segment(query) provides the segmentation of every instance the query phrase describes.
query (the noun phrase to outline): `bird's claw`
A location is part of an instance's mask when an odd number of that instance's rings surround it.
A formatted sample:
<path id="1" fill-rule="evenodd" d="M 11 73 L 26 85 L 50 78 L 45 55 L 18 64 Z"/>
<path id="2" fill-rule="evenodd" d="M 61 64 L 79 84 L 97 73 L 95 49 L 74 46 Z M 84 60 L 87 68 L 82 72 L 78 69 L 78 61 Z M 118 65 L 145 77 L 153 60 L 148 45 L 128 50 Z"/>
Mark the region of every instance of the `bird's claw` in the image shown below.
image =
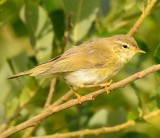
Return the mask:
<path id="1" fill-rule="evenodd" d="M 72 89 L 74 94 L 77 98 L 79 104 L 82 105 L 81 95 L 77 93 L 74 89 Z"/>
<path id="2" fill-rule="evenodd" d="M 76 94 L 77 99 L 79 104 L 82 105 L 82 101 L 81 96 L 82 95 Z"/>
<path id="3" fill-rule="evenodd" d="M 102 88 L 103 86 L 106 91 L 108 95 L 109 94 L 110 94 L 109 86 L 113 83 L 113 80 L 110 80 L 110 81 L 103 84 L 102 83 Z"/>

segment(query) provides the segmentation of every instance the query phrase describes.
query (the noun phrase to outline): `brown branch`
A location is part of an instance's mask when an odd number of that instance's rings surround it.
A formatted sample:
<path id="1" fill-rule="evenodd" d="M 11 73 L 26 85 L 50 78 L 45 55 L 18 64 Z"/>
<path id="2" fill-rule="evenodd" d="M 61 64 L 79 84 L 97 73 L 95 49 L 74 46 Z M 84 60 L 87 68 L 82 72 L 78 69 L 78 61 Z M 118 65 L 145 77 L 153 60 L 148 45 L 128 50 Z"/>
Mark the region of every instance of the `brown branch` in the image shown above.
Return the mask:
<path id="1" fill-rule="evenodd" d="M 69 90 L 68 92 L 56 101 L 52 104 L 55 106 L 62 104 L 62 103 L 67 101 L 73 94 L 72 90 Z"/>
<path id="2" fill-rule="evenodd" d="M 155 111 L 150 113 L 143 116 L 143 119 L 147 120 L 146 121 L 151 118 L 160 114 L 160 109 L 156 110 Z"/>
<path id="3" fill-rule="evenodd" d="M 149 1 L 146 7 L 139 18 L 138 19 L 132 28 L 129 30 L 128 35 L 131 35 L 132 36 L 138 29 L 142 23 L 142 22 L 144 19 L 150 12 L 153 7 L 157 1 L 158 0 L 150 0 L 150 3 Z"/>
<path id="4" fill-rule="evenodd" d="M 57 106 L 52 105 L 52 109 L 51 111 L 51 107 L 49 107 L 39 114 L 32 118 L 16 126 L 13 126 L 8 129 L 2 133 L 1 132 L 0 137 L 7 137 L 19 131 L 30 127 L 35 126 L 37 125 L 39 121 L 41 121 L 55 113 L 71 107 L 75 105 L 78 105 L 78 101 L 77 99 L 73 99 L 68 101 L 67 102 Z M 125 79 L 111 85 L 109 88 L 110 91 L 119 88 L 123 87 L 132 82 L 143 77 L 144 76 L 157 71 L 160 70 L 160 64 L 156 65 L 153 65 L 153 66 L 149 68 L 139 72 Z M 95 97 L 105 92 L 105 89 L 100 89 L 100 90 L 90 93 L 86 95 L 82 96 L 81 101 L 84 102 L 94 100 Z"/>
<path id="5" fill-rule="evenodd" d="M 122 124 L 117 125 L 112 127 L 103 127 L 96 129 L 87 129 L 73 132 L 65 133 L 61 134 L 59 133 L 52 135 L 41 136 L 35 137 L 31 137 L 34 138 L 66 138 L 77 137 L 81 136 L 82 137 L 88 135 L 96 135 L 96 136 L 100 134 L 106 133 L 110 133 L 119 131 L 128 127 L 133 126 L 137 123 L 136 122 L 132 120 L 133 121 L 128 121 Z M 158 115 L 159 113 L 160 115 L 160 109 L 157 110 L 143 116 L 142 119 L 143 117 L 146 121 L 151 118 Z"/>
<path id="6" fill-rule="evenodd" d="M 135 125 L 135 121 L 128 121 L 128 122 L 118 125 L 111 127 L 104 127 L 96 129 L 87 129 L 74 132 L 65 133 L 61 134 L 58 133 L 53 135 L 43 136 L 39 136 L 36 138 L 67 138 L 76 137 L 80 136 L 81 137 L 89 135 L 96 135 L 96 136 L 103 133 L 107 133 L 116 132 L 128 127 L 131 126 Z M 31 138 L 35 138 L 37 137 L 33 137 Z"/>
<path id="7" fill-rule="evenodd" d="M 49 106 L 51 104 L 53 96 L 55 90 L 56 78 L 54 78 L 51 80 L 49 93 L 45 104 L 44 107 L 45 108 Z"/>

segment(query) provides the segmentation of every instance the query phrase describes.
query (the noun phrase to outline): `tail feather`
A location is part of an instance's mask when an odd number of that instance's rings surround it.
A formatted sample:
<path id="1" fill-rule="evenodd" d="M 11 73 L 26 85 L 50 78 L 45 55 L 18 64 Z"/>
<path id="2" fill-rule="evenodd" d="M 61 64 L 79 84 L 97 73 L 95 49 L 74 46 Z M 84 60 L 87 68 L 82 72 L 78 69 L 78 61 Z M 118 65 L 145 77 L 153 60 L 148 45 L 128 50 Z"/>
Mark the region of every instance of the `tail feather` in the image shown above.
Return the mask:
<path id="1" fill-rule="evenodd" d="M 17 74 L 13 76 L 8 78 L 9 79 L 13 79 L 21 76 L 28 75 L 37 77 L 43 75 L 43 73 L 51 67 L 51 64 L 47 63 L 43 63 L 45 64 L 42 64 L 31 69 Z"/>
<path id="2" fill-rule="evenodd" d="M 17 74 L 13 76 L 8 78 L 8 79 L 12 79 L 22 76 L 26 75 L 30 75 L 31 74 L 30 70 L 28 70 Z"/>

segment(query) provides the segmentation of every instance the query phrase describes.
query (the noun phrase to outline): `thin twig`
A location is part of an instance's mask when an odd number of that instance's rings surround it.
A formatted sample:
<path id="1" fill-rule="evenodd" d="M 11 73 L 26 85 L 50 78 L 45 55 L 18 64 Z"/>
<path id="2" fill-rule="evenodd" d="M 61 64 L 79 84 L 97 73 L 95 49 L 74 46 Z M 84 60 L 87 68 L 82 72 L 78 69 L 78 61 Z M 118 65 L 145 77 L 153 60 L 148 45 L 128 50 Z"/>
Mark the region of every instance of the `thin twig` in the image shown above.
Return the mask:
<path id="1" fill-rule="evenodd" d="M 144 116 L 143 118 L 146 120 L 147 120 L 160 114 L 160 109 L 159 109 L 155 111 L 145 115 Z"/>
<path id="2" fill-rule="evenodd" d="M 55 106 L 62 104 L 62 103 L 67 101 L 73 94 L 72 90 L 69 90 L 66 94 L 59 98 L 59 99 L 52 104 Z"/>
<path id="3" fill-rule="evenodd" d="M 64 47 L 62 48 L 62 52 L 60 53 L 63 53 L 67 44 L 67 40 L 70 32 L 73 26 L 71 20 L 73 16 L 73 13 L 70 13 L 68 17 L 68 21 L 67 26 L 64 33 Z"/>
<path id="4" fill-rule="evenodd" d="M 31 137 L 34 138 L 65 138 L 78 137 L 80 136 L 81 137 L 89 135 L 94 135 L 98 136 L 100 134 L 107 133 L 116 132 L 128 127 L 131 126 L 135 125 L 135 121 L 128 121 L 128 122 L 118 125 L 111 127 L 103 127 L 96 129 L 87 129 L 73 132 L 65 133 L 62 134 L 58 133 L 53 135 L 43 136 Z"/>
<path id="5" fill-rule="evenodd" d="M 32 127 L 37 125 L 39 121 L 41 121 L 55 113 L 71 107 L 79 104 L 78 100 L 76 99 L 72 99 L 63 104 L 56 106 L 52 105 L 52 111 L 50 106 L 39 114 L 32 118 L 16 126 L 13 126 L 8 129 L 2 133 L 1 132 L 0 137 L 7 137 L 19 131 L 27 128 Z M 116 83 L 112 84 L 109 88 L 110 91 L 119 88 L 123 87 L 132 82 L 143 77 L 145 77 L 144 76 L 157 71 L 160 70 L 160 64 L 156 65 L 154 65 L 149 68 L 139 72 L 123 80 Z M 92 93 L 85 95 L 81 97 L 81 102 L 84 102 L 94 100 L 94 98 L 101 94 L 105 92 L 105 89 L 100 89 L 100 90 L 92 92 Z"/>
<path id="6" fill-rule="evenodd" d="M 141 15 L 138 19 L 134 25 L 130 30 L 128 33 L 128 35 L 131 35 L 132 36 L 138 29 L 142 23 L 142 22 L 144 19 L 150 12 L 153 7 L 157 1 L 158 0 L 150 0 L 150 2 L 148 2 L 147 6 L 144 10 Z"/>
<path id="7" fill-rule="evenodd" d="M 83 136 L 90 135 L 96 135 L 96 136 L 100 134 L 106 133 L 110 133 L 119 131 L 128 127 L 135 125 L 136 123 L 133 119 L 132 121 L 128 121 L 119 125 L 118 125 L 111 127 L 103 127 L 95 129 L 87 129 L 73 132 L 63 133 L 64 134 L 59 133 L 51 135 L 42 136 L 32 137 L 33 138 L 67 138 Z M 159 113 L 160 115 L 160 109 L 157 110 L 147 114 L 142 117 L 143 118 L 147 121 L 148 119 L 153 118 L 153 117 L 158 115 Z"/>
<path id="8" fill-rule="evenodd" d="M 49 93 L 45 104 L 44 107 L 45 108 L 49 106 L 51 104 L 53 96 L 55 90 L 56 78 L 54 78 L 51 80 Z"/>

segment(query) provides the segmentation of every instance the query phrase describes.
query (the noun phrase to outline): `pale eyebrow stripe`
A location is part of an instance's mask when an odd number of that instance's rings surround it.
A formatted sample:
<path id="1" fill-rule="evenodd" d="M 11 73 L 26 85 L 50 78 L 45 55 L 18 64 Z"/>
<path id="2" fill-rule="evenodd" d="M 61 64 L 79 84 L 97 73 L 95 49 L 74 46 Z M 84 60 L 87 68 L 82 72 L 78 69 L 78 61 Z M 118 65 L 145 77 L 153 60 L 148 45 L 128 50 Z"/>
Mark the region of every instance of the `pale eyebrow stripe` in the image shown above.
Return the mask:
<path id="1" fill-rule="evenodd" d="M 116 42 L 124 45 L 125 43 L 128 47 L 129 45 L 129 44 L 124 42 L 118 41 L 114 41 Z"/>

